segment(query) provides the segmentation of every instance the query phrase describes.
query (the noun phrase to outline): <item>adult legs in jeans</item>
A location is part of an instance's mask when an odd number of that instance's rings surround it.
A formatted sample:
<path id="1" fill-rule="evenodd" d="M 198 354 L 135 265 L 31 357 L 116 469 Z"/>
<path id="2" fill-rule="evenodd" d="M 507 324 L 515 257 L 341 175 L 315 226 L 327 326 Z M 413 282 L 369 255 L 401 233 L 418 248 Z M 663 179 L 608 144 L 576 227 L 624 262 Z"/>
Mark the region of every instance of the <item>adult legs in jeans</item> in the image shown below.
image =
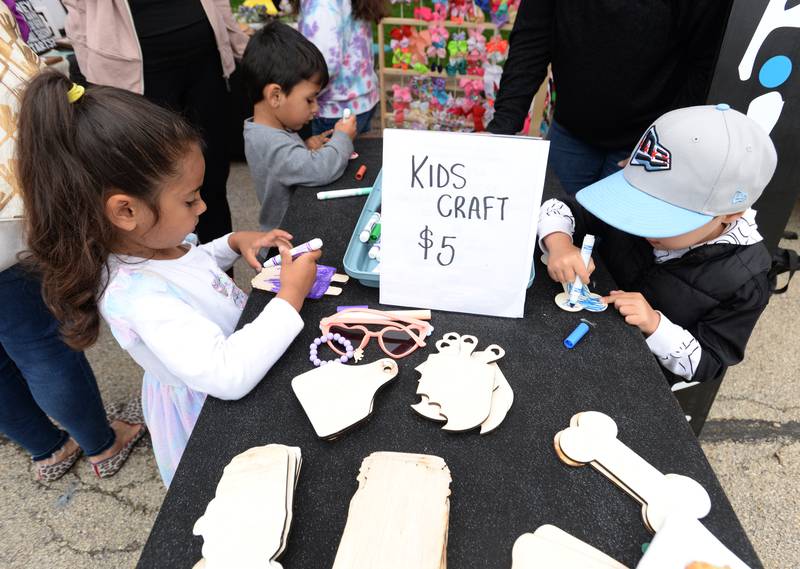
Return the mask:
<path id="1" fill-rule="evenodd" d="M 63 342 L 58 331 L 58 324 L 42 300 L 40 283 L 17 265 L 0 272 L 0 321 L 0 430 L 28 451 L 38 463 L 37 473 L 51 480 L 64 475 L 77 457 L 78 445 L 88 455 L 97 473 L 106 476 L 114 474 L 124 462 L 133 446 L 144 433 L 144 425 L 122 419 L 109 424 L 94 375 L 83 353 L 74 351 Z M 66 431 L 54 426 L 48 415 L 57 421 Z"/>
<path id="2" fill-rule="evenodd" d="M 317 135 L 329 130 L 333 129 L 339 118 L 330 118 L 318 117 L 312 120 L 312 135 Z M 363 134 L 369 132 L 371 129 L 371 121 L 377 107 L 377 105 L 365 113 L 363 113 L 356 115 L 357 125 L 357 134 Z"/>
<path id="3" fill-rule="evenodd" d="M 94 375 L 84 355 L 69 348 L 60 338 L 57 323 L 44 304 L 39 283 L 17 265 L 0 272 L 0 325 L 0 431 L 28 451 L 37 463 L 37 476 L 50 480 L 60 477 L 73 465 L 79 453 L 78 445 L 90 456 L 93 465 L 104 463 L 104 475 L 114 474 L 126 459 L 131 448 L 144 432 L 143 425 L 117 421 L 109 425 Z M 66 431 L 54 426 L 48 415 L 60 423 Z"/>
<path id="4" fill-rule="evenodd" d="M 153 72 L 144 72 L 145 96 L 153 102 L 182 114 L 201 132 L 204 141 L 205 175 L 201 195 L 208 208 L 200 218 L 196 232 L 201 242 L 208 242 L 232 231 L 231 215 L 227 198 L 227 182 L 230 165 L 225 144 L 230 108 L 229 94 L 224 78 L 218 51 L 214 50 L 207 56 L 176 68 Z"/>
<path id="5" fill-rule="evenodd" d="M 573 195 L 583 188 L 619 170 L 618 162 L 627 158 L 631 152 L 626 149 L 609 151 L 592 146 L 575 137 L 560 125 L 554 122 L 549 132 L 550 148 L 548 163 L 554 170 L 567 194 Z"/>

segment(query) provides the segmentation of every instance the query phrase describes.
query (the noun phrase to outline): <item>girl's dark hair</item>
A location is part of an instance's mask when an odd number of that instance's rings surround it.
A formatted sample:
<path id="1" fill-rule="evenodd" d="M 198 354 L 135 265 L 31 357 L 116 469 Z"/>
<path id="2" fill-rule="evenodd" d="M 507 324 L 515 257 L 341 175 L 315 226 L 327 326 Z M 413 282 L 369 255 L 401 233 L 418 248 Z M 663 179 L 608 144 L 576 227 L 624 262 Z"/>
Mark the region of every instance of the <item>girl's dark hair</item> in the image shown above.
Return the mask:
<path id="1" fill-rule="evenodd" d="M 44 300 L 61 324 L 61 331 L 67 344 L 79 351 L 90 346 L 97 340 L 100 320 L 97 302 L 107 260 L 117 232 L 105 214 L 105 200 L 114 193 L 122 193 L 141 199 L 157 214 L 157 198 L 161 184 L 166 178 L 176 175 L 178 162 L 200 139 L 198 133 L 179 116 L 148 101 L 141 96 L 111 87 L 91 87 L 75 102 L 70 104 L 66 96 L 73 83 L 60 73 L 45 70 L 31 81 L 23 95 L 18 126 L 17 171 L 26 213 L 26 226 L 30 260 L 41 277 Z"/>
<path id="2" fill-rule="evenodd" d="M 382 18 L 388 14 L 387 0 L 351 0 L 353 18 L 360 20 L 377 23 Z M 299 15 L 301 0 L 291 0 L 291 4 L 295 13 Z"/>

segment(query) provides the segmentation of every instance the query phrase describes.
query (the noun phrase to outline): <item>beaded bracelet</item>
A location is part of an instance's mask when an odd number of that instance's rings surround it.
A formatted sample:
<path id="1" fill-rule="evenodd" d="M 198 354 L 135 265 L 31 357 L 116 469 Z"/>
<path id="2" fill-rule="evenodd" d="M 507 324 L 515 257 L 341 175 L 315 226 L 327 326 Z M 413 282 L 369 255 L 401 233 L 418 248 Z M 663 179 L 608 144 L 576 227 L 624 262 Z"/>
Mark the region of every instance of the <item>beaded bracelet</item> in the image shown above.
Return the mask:
<path id="1" fill-rule="evenodd" d="M 316 338 L 309 347 L 309 359 L 316 367 L 331 363 L 345 363 L 354 355 L 352 343 L 346 338 L 337 333 L 329 333 Z M 329 341 L 335 341 L 342 345 L 346 354 L 335 359 L 329 360 L 321 360 L 318 356 L 317 349 L 321 345 Z"/>

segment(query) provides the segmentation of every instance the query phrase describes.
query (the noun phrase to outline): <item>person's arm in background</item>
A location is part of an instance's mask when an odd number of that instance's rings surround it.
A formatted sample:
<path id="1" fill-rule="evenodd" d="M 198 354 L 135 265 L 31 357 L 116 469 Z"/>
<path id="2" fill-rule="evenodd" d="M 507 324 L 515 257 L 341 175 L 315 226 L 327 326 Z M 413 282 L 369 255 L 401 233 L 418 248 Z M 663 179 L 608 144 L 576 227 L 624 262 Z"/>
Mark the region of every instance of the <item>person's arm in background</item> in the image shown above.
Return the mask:
<path id="1" fill-rule="evenodd" d="M 343 14 L 340 0 L 314 1 L 302 0 L 300 7 L 300 18 L 298 24 L 298 30 L 318 48 L 326 61 L 329 77 L 329 86 L 333 84 L 342 67 L 342 61 L 344 56 L 342 31 L 343 23 Z"/>
<path id="2" fill-rule="evenodd" d="M 230 42 L 234 57 L 238 60 L 242 58 L 248 42 L 249 38 L 239 26 L 232 14 L 230 0 L 213 0 L 224 22 L 230 38 Z"/>
<path id="3" fill-rule="evenodd" d="M 728 18 L 731 4 L 731 0 L 698 0 L 683 5 L 686 12 L 681 19 L 683 29 L 681 34 L 684 38 L 683 65 L 687 66 L 687 74 L 683 89 L 678 92 L 674 104 L 674 109 L 705 104 L 714 70 L 717 57 Z"/>
<path id="4" fill-rule="evenodd" d="M 495 104 L 494 118 L 487 128 L 489 132 L 500 134 L 515 134 L 521 130 L 530 107 L 532 99 L 545 77 L 551 57 L 554 12 L 555 0 L 522 0 L 510 38 L 509 56 L 504 66 L 498 94 Z"/>

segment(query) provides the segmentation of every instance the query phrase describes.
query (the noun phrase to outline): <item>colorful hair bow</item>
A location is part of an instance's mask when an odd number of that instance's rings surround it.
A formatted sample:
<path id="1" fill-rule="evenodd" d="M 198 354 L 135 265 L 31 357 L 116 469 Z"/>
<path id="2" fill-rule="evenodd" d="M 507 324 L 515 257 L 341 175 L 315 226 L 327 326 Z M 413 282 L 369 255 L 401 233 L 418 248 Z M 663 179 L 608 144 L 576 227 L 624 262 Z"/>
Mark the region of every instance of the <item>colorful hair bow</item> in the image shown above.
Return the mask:
<path id="1" fill-rule="evenodd" d="M 428 7 L 421 6 L 414 8 L 414 18 L 419 20 L 430 21 L 433 19 L 433 13 L 432 9 Z"/>
<path id="2" fill-rule="evenodd" d="M 420 32 L 413 30 L 409 39 L 409 45 L 413 60 L 418 64 L 424 65 L 427 64 L 426 48 L 432 44 L 431 35 L 430 31 L 424 30 Z"/>

